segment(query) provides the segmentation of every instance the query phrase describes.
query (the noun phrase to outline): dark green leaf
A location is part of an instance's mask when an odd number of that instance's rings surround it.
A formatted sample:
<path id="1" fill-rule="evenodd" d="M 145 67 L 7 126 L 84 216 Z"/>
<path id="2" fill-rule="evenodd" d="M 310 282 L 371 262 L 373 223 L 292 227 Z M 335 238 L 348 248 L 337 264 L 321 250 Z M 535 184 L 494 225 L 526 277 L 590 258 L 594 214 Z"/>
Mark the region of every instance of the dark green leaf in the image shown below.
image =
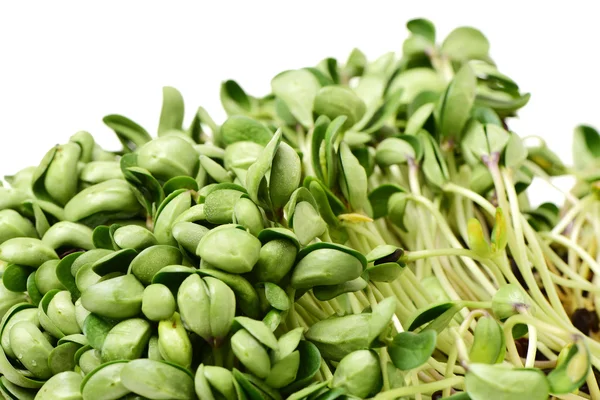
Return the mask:
<path id="1" fill-rule="evenodd" d="M 285 394 L 292 393 L 306 387 L 312 382 L 314 377 L 320 369 L 321 363 L 321 354 L 315 345 L 310 342 L 302 340 L 298 345 L 297 349 L 300 353 L 300 364 L 295 381 L 281 390 Z"/>
<path id="2" fill-rule="evenodd" d="M 27 281 L 30 274 L 32 273 L 33 269 L 30 267 L 14 264 L 9 264 L 5 269 L 2 275 L 2 281 L 5 287 L 9 290 L 15 292 L 25 292 L 27 289 Z"/>
<path id="3" fill-rule="evenodd" d="M 443 314 L 447 311 L 455 306 L 455 303 L 451 302 L 444 302 L 440 303 L 435 303 L 426 307 L 426 308 L 418 310 L 416 314 L 410 321 L 407 325 L 408 326 L 407 331 L 413 331 L 429 322 L 434 320 Z"/>
<path id="4" fill-rule="evenodd" d="M 30 299 L 32 303 L 33 304 L 37 306 L 42 299 L 43 297 L 42 293 L 39 290 L 35 281 L 35 272 L 30 274 L 27 280 L 27 292 Z"/>
<path id="5" fill-rule="evenodd" d="M 117 272 L 122 273 L 126 273 L 131 262 L 135 257 L 138 254 L 136 250 L 132 249 L 123 249 L 114 252 L 94 262 L 92 268 L 95 273 L 102 276 Z"/>
<path id="6" fill-rule="evenodd" d="M 68 255 L 62 259 L 60 261 L 56 268 L 56 274 L 58 279 L 66 289 L 70 292 L 72 296 L 75 300 L 80 297 L 80 292 L 76 284 L 75 278 L 72 272 L 71 268 L 74 262 L 84 253 L 82 252 L 77 252 Z"/>
<path id="7" fill-rule="evenodd" d="M 399 370 L 407 371 L 419 367 L 428 361 L 436 347 L 437 333 L 433 330 L 425 330 L 419 333 L 407 332 L 402 332 L 395 336 L 392 344 L 388 346 L 388 352 L 393 363 Z"/>
<path id="8" fill-rule="evenodd" d="M 103 122 L 115 132 L 125 151 L 134 151 L 152 139 L 148 132 L 142 127 L 133 121 L 121 115 L 112 114 L 104 117 Z"/>
<path id="9" fill-rule="evenodd" d="M 98 249 L 102 249 L 115 250 L 110 234 L 110 230 L 108 226 L 104 225 L 99 225 L 93 230 L 93 234 L 92 238 L 94 246 Z"/>

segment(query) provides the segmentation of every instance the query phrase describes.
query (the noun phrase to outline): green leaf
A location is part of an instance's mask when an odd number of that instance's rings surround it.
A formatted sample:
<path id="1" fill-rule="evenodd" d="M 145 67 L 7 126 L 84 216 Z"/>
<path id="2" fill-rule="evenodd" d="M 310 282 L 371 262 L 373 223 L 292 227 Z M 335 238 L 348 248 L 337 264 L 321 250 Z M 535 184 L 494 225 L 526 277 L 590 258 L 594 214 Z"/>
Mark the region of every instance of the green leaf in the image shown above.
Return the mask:
<path id="1" fill-rule="evenodd" d="M 251 99 L 245 92 L 238 83 L 232 80 L 228 80 L 222 83 L 220 91 L 220 97 L 222 105 L 228 115 L 243 114 L 247 114 L 251 111 L 252 107 Z"/>
<path id="2" fill-rule="evenodd" d="M 115 132 L 125 151 L 133 151 L 152 140 L 152 138 L 146 130 L 138 124 L 124 116 L 114 114 L 104 116 L 103 122 Z"/>
<path id="3" fill-rule="evenodd" d="M 406 127 L 404 133 L 407 135 L 416 135 L 423 127 L 434 111 L 435 107 L 435 103 L 426 103 L 417 109 L 410 117 L 407 122 Z"/>
<path id="4" fill-rule="evenodd" d="M 174 177 L 168 180 L 163 186 L 163 190 L 164 194 L 168 196 L 168 195 L 177 190 L 184 189 L 194 191 L 198 191 L 199 189 L 198 184 L 194 178 L 187 176 L 181 176 L 177 177 Z"/>
<path id="5" fill-rule="evenodd" d="M 132 157 L 125 156 L 121 158 L 121 168 L 126 179 L 130 185 L 135 196 L 139 203 L 145 208 L 148 215 L 152 215 L 153 207 L 157 207 L 164 200 L 164 193 L 160 184 L 154 176 L 146 169 L 135 166 L 129 166 L 133 161 Z"/>
<path id="6" fill-rule="evenodd" d="M 177 365 L 162 361 L 157 361 L 146 359 L 137 359 L 125 364 L 121 372 L 121 383 L 128 389 L 144 397 L 155 397 L 167 399 L 189 399 L 195 396 L 193 376 L 190 371 Z"/>
<path id="7" fill-rule="evenodd" d="M 491 315 L 486 315 L 478 319 L 473 335 L 474 335 L 474 340 L 469 353 L 470 362 L 476 363 L 491 364 L 498 363 L 504 360 L 504 356 L 506 351 L 504 334 L 503 329 L 497 321 Z"/>
<path id="8" fill-rule="evenodd" d="M 479 60 L 486 60 L 490 57 L 488 56 L 490 44 L 486 37 L 477 29 L 470 27 L 459 27 L 451 32 L 444 41 L 441 46 L 441 52 L 458 61 Z"/>
<path id="9" fill-rule="evenodd" d="M 289 199 L 291 195 L 297 188 L 300 184 L 302 175 L 302 165 L 301 160 L 296 150 L 292 148 L 288 143 L 281 142 L 273 159 L 268 181 L 270 201 L 273 207 L 277 210 L 281 209 Z"/>
<path id="10" fill-rule="evenodd" d="M 34 216 L 35 220 L 35 224 L 36 230 L 39 236 L 39 237 L 43 237 L 50 227 L 48 220 L 44 212 L 38 204 L 34 202 L 30 202 L 31 206 Z"/>
<path id="11" fill-rule="evenodd" d="M 211 276 L 220 280 L 231 288 L 235 292 L 237 307 L 246 315 L 252 318 L 259 318 L 260 309 L 259 302 L 259 296 L 254 288 L 247 279 L 237 274 L 232 274 L 214 269 L 206 269 L 197 270 L 197 273 L 202 276 Z M 192 273 L 195 270 L 191 269 Z"/>
<path id="12" fill-rule="evenodd" d="M 262 123 L 246 116 L 240 115 L 235 115 L 228 118 L 221 127 L 220 132 L 220 138 L 226 146 L 236 142 L 245 141 L 250 141 L 265 146 L 271 139 L 273 135 L 269 129 Z"/>
<path id="13" fill-rule="evenodd" d="M 298 346 L 302 338 L 304 328 L 300 327 L 287 332 L 281 336 L 278 340 L 279 349 L 271 354 L 271 358 L 273 362 L 277 362 L 291 354 Z"/>
<path id="14" fill-rule="evenodd" d="M 584 125 L 580 125 L 574 129 L 572 149 L 573 161 L 576 168 L 581 170 L 592 165 L 596 165 L 600 159 L 600 134 L 592 127 Z"/>
<path id="15" fill-rule="evenodd" d="M 261 382 L 252 375 L 242 373 L 234 367 L 233 371 L 233 375 L 236 381 L 244 391 L 250 400 L 262 400 L 266 399 L 270 400 L 274 400 L 276 399 L 263 390 L 261 389 L 267 389 L 270 393 L 272 389 L 268 387 L 260 387 L 255 383 Z M 279 400 L 281 398 L 275 397 Z"/>
<path id="16" fill-rule="evenodd" d="M 521 95 L 512 95 L 508 93 L 499 91 L 495 91 L 484 85 L 478 84 L 475 104 L 492 108 L 501 116 L 504 117 L 512 116 L 515 111 L 525 106 L 528 102 L 531 96 L 529 93 Z"/>
<path id="17" fill-rule="evenodd" d="M 388 297 L 381 301 L 372 308 L 371 315 L 369 322 L 369 333 L 368 342 L 371 344 L 382 335 L 386 333 L 386 328 L 389 326 L 397 307 L 398 301 L 395 297 Z"/>
<path id="18" fill-rule="evenodd" d="M 320 162 L 324 164 L 325 184 L 332 189 L 337 181 L 338 169 L 338 159 L 335 155 L 335 147 L 337 143 L 337 138 L 341 133 L 342 127 L 348 119 L 344 115 L 337 117 L 328 125 L 325 135 L 324 148 L 324 159 Z"/>
<path id="19" fill-rule="evenodd" d="M 313 131 L 311 142 L 311 160 L 314 172 L 319 181 L 326 182 L 325 171 L 326 166 L 322 166 L 320 153 L 330 122 L 331 122 L 329 118 L 325 116 L 321 116 L 317 118 Z"/>
<path id="20" fill-rule="evenodd" d="M 327 390 L 324 388 L 329 384 L 328 380 L 323 382 L 316 382 L 304 388 L 299 390 L 288 397 L 287 400 L 302 400 L 310 398 L 312 399 L 313 395 L 321 393 L 321 390 Z"/>
<path id="21" fill-rule="evenodd" d="M 363 101 L 366 107 L 366 111 L 360 121 L 356 124 L 357 125 L 353 128 L 360 131 L 375 113 L 383 101 L 382 99 L 387 82 L 385 78 L 382 74 L 377 74 L 371 73 L 367 75 L 363 75 L 354 91 L 359 98 Z"/>
<path id="22" fill-rule="evenodd" d="M 229 174 L 227 170 L 218 163 L 212 159 L 204 155 L 200 155 L 199 159 L 201 166 L 212 179 L 218 183 L 231 182 L 233 181 L 233 177 Z"/>
<path id="23" fill-rule="evenodd" d="M 385 262 L 387 263 L 373 265 L 367 268 L 368 275 L 370 282 L 392 282 L 396 280 L 402 273 L 406 265 L 400 262 Z"/>
<path id="24" fill-rule="evenodd" d="M 505 284 L 500 287 L 494 295 L 492 299 L 492 310 L 495 316 L 500 320 L 504 320 L 518 313 L 517 307 L 523 307 L 528 308 L 532 306 L 528 296 L 522 287 L 517 284 Z"/>
<path id="25" fill-rule="evenodd" d="M 317 68 L 313 67 L 307 67 L 302 69 L 305 70 L 311 73 L 318 81 L 320 85 L 320 86 L 324 86 L 333 85 L 334 83 L 332 79 L 326 74 Z"/>
<path id="26" fill-rule="evenodd" d="M 175 199 L 181 194 L 186 192 L 186 190 L 184 189 L 177 189 L 169 194 L 166 198 L 159 203 L 157 204 L 156 211 L 154 214 L 154 219 L 157 220 L 160 215 L 165 208 Z"/>
<path id="27" fill-rule="evenodd" d="M 274 77 L 271 83 L 271 87 L 274 94 L 285 103 L 293 116 L 305 127 L 309 127 L 313 125 L 313 119 L 312 112 L 314 100 L 321 85 L 314 75 L 308 71 L 300 69 L 283 72 Z"/>
<path id="28" fill-rule="evenodd" d="M 526 159 L 528 155 L 527 150 L 523 144 L 522 139 L 518 135 L 514 133 L 510 133 L 508 141 L 504 150 L 504 165 L 509 168 L 519 168 Z"/>
<path id="29" fill-rule="evenodd" d="M 367 61 L 365 54 L 361 50 L 354 48 L 349 55 L 344 67 L 343 70 L 348 78 L 354 77 L 363 74 Z"/>
<path id="30" fill-rule="evenodd" d="M 255 203 L 259 203 L 259 189 L 262 181 L 266 174 L 270 169 L 282 136 L 281 131 L 278 131 L 269 142 L 257 160 L 249 167 L 246 177 L 246 188 L 250 197 Z"/>
<path id="31" fill-rule="evenodd" d="M 509 142 L 511 135 L 501 127 L 494 124 L 487 124 L 483 125 L 479 122 L 472 120 L 467 129 L 461 145 L 467 162 L 471 164 L 476 164 L 484 157 L 489 158 L 490 156 L 499 155 L 502 153 Z M 510 158 L 510 162 L 518 162 L 522 155 L 518 149 L 512 148 Z"/>
<path id="32" fill-rule="evenodd" d="M 3 375 L 0 379 L 0 394 L 4 395 L 4 398 L 10 400 L 35 400 L 36 395 L 36 391 L 32 389 L 26 389 L 15 384 L 10 381 Z M 37 396 L 39 400 L 41 396 Z"/>
<path id="33" fill-rule="evenodd" d="M 325 115 L 332 120 L 340 116 L 346 116 L 344 127 L 345 130 L 349 129 L 362 119 L 366 111 L 366 105 L 353 91 L 347 88 L 339 86 L 327 86 L 320 89 L 314 99 L 313 110 L 317 115 Z"/>
<path id="34" fill-rule="evenodd" d="M 466 390 L 472 400 L 547 400 L 549 396 L 549 384 L 543 372 L 538 369 L 519 369 L 504 365 L 470 364 L 465 377 L 465 382 Z"/>
<path id="35" fill-rule="evenodd" d="M 570 346 L 564 358 L 559 356 L 557 367 L 549 373 L 547 377 L 550 387 L 550 392 L 555 395 L 568 394 L 580 388 L 586 380 L 591 368 L 591 364 L 589 351 L 582 338 L 578 338 L 576 342 Z"/>
<path id="36" fill-rule="evenodd" d="M 473 119 L 474 119 L 482 124 L 494 124 L 502 127 L 502 121 L 496 112 L 492 108 L 484 106 L 475 105 L 472 109 L 471 115 Z"/>
<path id="37" fill-rule="evenodd" d="M 528 159 L 540 167 L 543 171 L 551 176 L 558 176 L 566 173 L 566 168 L 561 159 L 551 150 L 544 144 L 537 146 L 527 148 L 528 152 Z"/>
<path id="38" fill-rule="evenodd" d="M 309 179 L 311 177 L 307 177 L 308 181 L 308 187 L 314 199 L 317 204 L 318 212 L 325 222 L 331 226 L 335 227 L 339 225 L 339 221 L 334 211 L 330 202 L 330 198 L 327 193 L 328 189 L 324 187 L 324 186 L 320 181 Z M 305 185 L 306 187 L 307 180 L 305 180 Z M 338 202 L 339 201 L 336 196 L 335 198 Z"/>
<path id="39" fill-rule="evenodd" d="M 39 304 L 43 297 L 43 294 L 42 294 L 37 286 L 35 279 L 35 273 L 31 273 L 28 278 L 27 281 L 27 293 L 31 301 L 35 306 L 39 305 Z"/>
<path id="40" fill-rule="evenodd" d="M 71 342 L 67 342 L 59 345 L 52 350 L 48 358 L 48 362 L 53 374 L 57 374 L 61 372 L 68 371 L 72 371 L 76 366 L 74 358 L 76 352 L 82 345 L 77 343 Z"/>
<path id="41" fill-rule="evenodd" d="M 464 65 L 457 73 L 447 88 L 445 93 L 439 100 L 435 114 L 438 126 L 438 130 L 440 137 L 450 139 L 459 140 L 465 125 L 470 116 L 476 93 L 476 78 L 474 73 L 469 65 Z"/>
<path id="42" fill-rule="evenodd" d="M 88 340 L 90 345 L 95 349 L 101 351 L 103 346 L 104 342 L 109 332 L 116 323 L 111 323 L 95 314 L 92 313 L 87 316 L 84 322 L 83 327 L 83 332 Z"/>
<path id="43" fill-rule="evenodd" d="M 195 142 L 199 143 L 202 141 L 203 125 L 206 125 L 210 130 L 215 144 L 220 144 L 220 128 L 214 121 L 203 107 L 198 107 L 197 111 L 192 122 L 192 123 L 188 129 L 191 137 Z"/>
<path id="44" fill-rule="evenodd" d="M 324 234 L 327 228 L 326 224 L 319 214 L 315 207 L 310 203 L 306 201 L 301 201 L 296 204 L 290 222 L 290 226 L 293 227 L 295 233 L 300 243 L 304 246 L 310 243 L 314 239 Z"/>
<path id="45" fill-rule="evenodd" d="M 403 89 L 401 88 L 386 96 L 386 100 L 375 112 L 365 125 L 363 131 L 370 134 L 374 133 L 383 128 L 386 123 L 394 124 L 397 115 L 403 103 Z"/>
<path id="46" fill-rule="evenodd" d="M 361 314 L 350 314 L 339 317 L 335 316 L 320 321 L 311 326 L 305 334 L 306 339 L 315 344 L 325 358 L 338 361 L 348 354 L 354 351 L 368 348 L 370 344 L 371 315 L 365 313 Z"/>
<path id="47" fill-rule="evenodd" d="M 434 320 L 439 317 L 447 311 L 455 307 L 455 302 L 443 302 L 441 303 L 435 303 L 428 306 L 417 311 L 416 315 L 411 319 L 409 321 L 407 331 L 413 331 L 429 322 Z"/>
<path id="48" fill-rule="evenodd" d="M 499 72 L 495 65 L 489 63 L 484 61 L 473 61 L 469 63 L 480 81 L 483 82 L 492 89 L 511 94 L 519 95 L 519 87 L 511 78 Z"/>
<path id="49" fill-rule="evenodd" d="M 507 234 L 507 224 L 506 219 L 501 208 L 497 206 L 495 216 L 495 221 L 491 237 L 494 251 L 499 252 L 505 249 L 508 241 Z"/>
<path id="50" fill-rule="evenodd" d="M 510 140 L 510 135 L 505 129 L 494 124 L 485 124 L 484 127 L 486 134 L 489 151 L 489 155 L 496 153 L 500 154 L 506 147 Z M 519 158 L 523 156 L 521 155 L 516 157 Z"/>
<path id="51" fill-rule="evenodd" d="M 423 148 L 424 158 L 423 157 L 422 168 L 424 173 L 429 182 L 441 188 L 449 178 L 449 175 L 446 163 L 437 143 L 427 132 L 422 131 L 419 134 Z"/>
<path id="52" fill-rule="evenodd" d="M 376 188 L 368 195 L 371 205 L 373 213 L 371 218 L 376 219 L 384 217 L 388 215 L 388 206 L 390 198 L 393 194 L 398 193 L 406 193 L 406 190 L 400 186 L 393 184 L 383 184 Z"/>
<path id="53" fill-rule="evenodd" d="M 56 268 L 56 274 L 58 279 L 61 283 L 71 294 L 74 300 L 80 297 L 80 292 L 76 284 L 75 278 L 72 272 L 71 268 L 74 262 L 84 253 L 82 252 L 75 252 L 77 253 L 72 253 L 61 259 L 59 263 Z"/>
<path id="54" fill-rule="evenodd" d="M 99 225 L 93 230 L 93 234 L 92 238 L 93 242 L 95 248 L 102 249 L 115 250 L 112 240 L 110 236 L 110 230 L 108 226 L 104 225 Z"/>
<path id="55" fill-rule="evenodd" d="M 300 365 L 294 382 L 281 390 L 282 393 L 287 394 L 297 391 L 309 385 L 319 370 L 322 362 L 321 354 L 316 346 L 310 342 L 303 340 L 298 344 L 297 349 L 300 353 Z"/>
<path id="56" fill-rule="evenodd" d="M 126 273 L 131 262 L 135 257 L 138 254 L 136 250 L 132 249 L 123 249 L 111 253 L 105 256 L 93 263 L 92 268 L 95 273 L 101 276 L 104 276 L 115 272 L 122 273 Z"/>
<path id="57" fill-rule="evenodd" d="M 492 249 L 490 245 L 484 236 L 483 229 L 480 222 L 477 218 L 471 218 L 468 222 L 468 236 L 469 248 L 473 251 L 478 255 L 482 257 L 489 257 L 492 253 Z"/>
<path id="58" fill-rule="evenodd" d="M 48 202 L 52 202 L 54 201 L 48 192 L 45 185 L 46 176 L 49 168 L 53 161 L 56 156 L 57 152 L 59 146 L 54 146 L 46 153 L 35 170 L 31 180 L 31 188 L 33 195 L 37 198 Z M 25 199 L 30 196 L 25 196 L 24 200 Z"/>
<path id="59" fill-rule="evenodd" d="M 165 86 L 163 89 L 163 100 L 161 112 L 158 129 L 158 137 L 172 130 L 182 130 L 184 115 L 184 101 L 182 95 L 176 88 Z"/>
<path id="60" fill-rule="evenodd" d="M 354 399 L 354 397 L 345 396 L 347 389 L 342 387 L 338 387 L 338 388 L 327 390 L 320 392 L 319 393 L 318 397 L 314 397 L 315 400 L 330 400 L 343 399 L 347 399 L 349 398 Z"/>
<path id="61" fill-rule="evenodd" d="M 396 164 L 403 164 L 408 162 L 408 160 L 416 160 L 417 152 L 414 146 L 419 146 L 418 141 L 413 141 L 414 138 L 403 135 L 404 136 L 387 138 L 380 142 L 378 146 L 377 146 L 375 159 L 380 166 L 385 167 Z"/>
<path id="62" fill-rule="evenodd" d="M 440 93 L 444 91 L 446 83 L 442 77 L 431 68 L 413 68 L 401 72 L 393 78 L 386 91 L 386 98 L 390 96 L 395 96 L 397 93 L 401 93 L 401 104 L 410 104 L 420 93 L 427 92 Z M 403 92 L 398 92 L 401 88 Z"/>
<path id="63" fill-rule="evenodd" d="M 276 309 L 271 309 L 265 316 L 262 321 L 273 331 L 274 331 L 278 328 L 282 321 L 282 314 L 284 314 L 285 313 L 281 311 Z"/>
<path id="64" fill-rule="evenodd" d="M 379 392 L 382 387 L 382 373 L 379 358 L 375 352 L 368 350 L 358 350 L 344 357 L 337 366 L 332 379 L 331 386 L 334 388 L 340 387 L 345 389 L 347 394 L 361 398 L 369 398 Z"/>
<path id="65" fill-rule="evenodd" d="M 392 344 L 388 346 L 388 352 L 393 363 L 399 370 L 407 371 L 419 367 L 428 361 L 436 347 L 437 332 L 433 330 L 425 330 L 419 333 L 407 332 L 402 332 L 395 336 Z"/>
<path id="66" fill-rule="evenodd" d="M 454 306 L 447 310 L 436 318 L 423 329 L 434 330 L 439 334 L 443 332 L 449 325 L 454 319 L 456 315 L 463 307 L 461 303 L 457 302 Z"/>
<path id="67" fill-rule="evenodd" d="M 289 355 L 276 363 L 273 364 L 268 377 L 266 378 L 265 383 L 271 387 L 278 389 L 288 385 L 294 381 L 299 367 L 300 355 L 298 351 L 294 351 Z"/>
<path id="68" fill-rule="evenodd" d="M 279 310 L 284 311 L 290 309 L 290 301 L 285 291 L 281 288 L 273 283 L 267 282 L 265 285 L 265 294 L 268 301 L 271 306 Z"/>
<path id="69" fill-rule="evenodd" d="M 355 157 L 346 143 L 342 142 L 339 149 L 340 159 L 340 163 L 342 171 L 340 185 L 344 195 L 350 204 L 353 210 L 358 211 L 364 210 L 369 204 L 367 194 L 368 184 L 366 171 Z"/>
<path id="70" fill-rule="evenodd" d="M 389 220 L 405 232 L 407 232 L 407 227 L 405 226 L 404 219 L 406 213 L 406 209 L 408 202 L 408 194 L 404 191 L 394 193 L 389 197 L 387 207 Z"/>
<path id="71" fill-rule="evenodd" d="M 25 292 L 27 288 L 27 281 L 28 277 L 33 270 L 33 268 L 21 265 L 13 264 L 9 264 L 4 270 L 2 277 L 2 281 L 6 289 L 7 289 L 13 292 Z"/>
<path id="72" fill-rule="evenodd" d="M 414 19 L 407 22 L 406 26 L 409 31 L 415 35 L 421 36 L 427 39 L 430 43 L 435 43 L 436 30 L 434 24 L 430 21 L 426 19 L 418 18 L 420 19 Z"/>
<path id="73" fill-rule="evenodd" d="M 361 277 L 337 285 L 317 286 L 313 287 L 313 293 L 316 298 L 321 301 L 327 301 L 332 299 L 342 294 L 352 292 L 356 292 L 365 289 L 369 283 Z"/>
<path id="74" fill-rule="evenodd" d="M 319 62 L 316 67 L 319 70 L 329 78 L 330 78 L 333 84 L 340 84 L 339 79 L 338 64 L 336 59 L 332 57 L 327 57 Z"/>

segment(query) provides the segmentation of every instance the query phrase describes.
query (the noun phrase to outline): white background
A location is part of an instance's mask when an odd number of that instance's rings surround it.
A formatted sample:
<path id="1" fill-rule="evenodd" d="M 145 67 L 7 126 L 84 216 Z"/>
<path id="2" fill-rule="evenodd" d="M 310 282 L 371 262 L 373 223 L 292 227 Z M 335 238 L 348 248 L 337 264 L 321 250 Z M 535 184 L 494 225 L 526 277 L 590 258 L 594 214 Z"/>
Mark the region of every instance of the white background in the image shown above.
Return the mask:
<path id="1" fill-rule="evenodd" d="M 271 77 L 282 70 L 313 65 L 326 56 L 335 56 L 342 62 L 353 47 L 359 47 L 370 59 L 388 51 L 399 51 L 406 35 L 405 22 L 412 18 L 427 17 L 437 25 L 439 41 L 454 27 L 467 24 L 481 29 L 491 41 L 491 53 L 501 71 L 515 79 L 525 91 L 532 93 L 531 101 L 510 126 L 521 135 L 540 135 L 569 163 L 571 159 L 571 132 L 578 123 L 587 123 L 600 127 L 598 49 L 599 27 L 595 2 L 481 1 L 301 1 L 38 1 L 0 1 L 0 176 L 37 163 L 48 149 L 79 130 L 90 131 L 104 147 L 117 149 L 117 141 L 101 121 L 105 114 L 118 113 L 128 116 L 152 132 L 156 130 L 161 102 L 161 86 L 174 85 L 183 93 L 189 112 L 202 104 L 220 123 L 224 117 L 219 101 L 219 85 L 222 80 L 235 78 L 250 94 L 261 95 L 269 91 Z M 560 199 L 555 194 L 542 188 L 533 191 L 534 201 Z"/>

